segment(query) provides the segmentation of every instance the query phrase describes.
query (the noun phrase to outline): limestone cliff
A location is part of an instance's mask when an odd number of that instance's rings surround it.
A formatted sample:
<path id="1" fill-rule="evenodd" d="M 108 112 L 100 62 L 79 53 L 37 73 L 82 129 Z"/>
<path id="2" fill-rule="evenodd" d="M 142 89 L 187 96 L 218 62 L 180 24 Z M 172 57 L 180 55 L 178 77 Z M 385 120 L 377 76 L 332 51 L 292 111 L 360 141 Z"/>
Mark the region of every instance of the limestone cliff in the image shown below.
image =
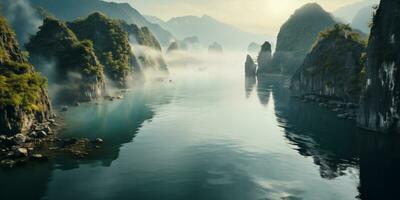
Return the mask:
<path id="1" fill-rule="evenodd" d="M 261 47 L 261 49 L 258 55 L 257 61 L 258 65 L 258 67 L 257 74 L 270 73 L 280 73 L 280 69 L 273 65 L 271 65 L 272 57 L 272 52 L 271 45 L 267 40 Z"/>
<path id="2" fill-rule="evenodd" d="M 376 131 L 400 133 L 400 81 L 398 80 L 400 76 L 400 22 L 400 1 L 396 0 L 381 0 L 379 7 L 373 21 L 373 25 L 370 36 L 367 50 L 366 83 L 364 87 L 365 91 L 361 99 L 360 112 L 358 116 L 358 124 L 362 127 Z"/>
<path id="3" fill-rule="evenodd" d="M 36 122 L 43 122 L 50 118 L 51 112 L 51 108 L 47 92 L 47 81 L 36 72 L 35 72 L 31 64 L 30 65 L 21 51 L 15 38 L 15 34 L 8 25 L 4 18 L 0 17 L 0 134 L 11 135 L 26 131 Z"/>
<path id="4" fill-rule="evenodd" d="M 121 27 L 119 21 L 111 19 L 100 13 L 96 12 L 85 18 L 76 20 L 68 24 L 68 26 L 76 35 L 79 40 L 88 40 L 92 41 L 95 52 L 100 62 L 104 67 L 105 75 L 115 83 L 118 87 L 125 87 L 132 70 L 132 51 L 130 46 L 128 33 Z"/>
<path id="5" fill-rule="evenodd" d="M 89 101 L 102 95 L 104 88 L 104 82 L 103 67 L 98 60 L 95 54 L 92 42 L 87 40 L 83 41 L 79 41 L 75 34 L 67 27 L 65 23 L 51 18 L 47 18 L 36 35 L 32 37 L 30 41 L 26 46 L 31 55 L 30 59 L 37 67 L 39 71 L 48 76 L 51 82 L 51 87 L 55 85 L 61 86 L 54 94 L 55 101 L 60 102 Z M 50 64 L 50 69 L 44 66 Z"/>
<path id="6" fill-rule="evenodd" d="M 292 78 L 291 88 L 302 95 L 307 95 L 312 94 L 332 98 L 339 99 L 346 102 L 358 103 L 362 85 L 364 83 L 362 70 L 363 66 L 361 61 L 363 52 L 365 54 L 365 43 L 357 32 L 354 32 L 349 26 L 336 24 L 334 28 L 321 32 L 318 40 L 310 52 L 306 57 L 303 63 Z"/>
<path id="7" fill-rule="evenodd" d="M 128 24 L 124 22 L 121 22 L 121 25 L 128 34 L 129 36 L 129 40 L 132 46 L 134 53 L 138 60 L 138 64 L 141 70 L 151 69 L 164 72 L 168 71 L 167 65 L 164 59 L 162 52 L 161 46 L 156 38 L 150 31 L 147 27 L 139 27 L 134 24 Z"/>
<path id="8" fill-rule="evenodd" d="M 245 76 L 248 77 L 254 77 L 256 74 L 257 66 L 254 62 L 254 61 L 250 55 L 247 55 L 247 56 L 245 64 Z"/>
<path id="9" fill-rule="evenodd" d="M 302 63 L 307 53 L 310 51 L 320 32 L 335 24 L 335 22 L 331 15 L 325 11 L 322 7 L 315 3 L 311 3 L 305 5 L 297 10 L 295 12 L 282 26 L 277 37 L 277 45 L 272 64 L 281 69 L 281 73 L 288 74 L 293 74 Z"/>

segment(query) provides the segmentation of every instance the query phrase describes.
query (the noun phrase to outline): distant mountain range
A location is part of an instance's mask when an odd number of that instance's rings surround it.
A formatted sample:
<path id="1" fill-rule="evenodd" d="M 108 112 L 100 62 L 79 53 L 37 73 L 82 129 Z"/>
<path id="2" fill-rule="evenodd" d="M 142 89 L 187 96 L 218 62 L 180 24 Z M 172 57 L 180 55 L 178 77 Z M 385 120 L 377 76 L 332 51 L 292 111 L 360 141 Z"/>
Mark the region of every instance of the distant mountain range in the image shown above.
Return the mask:
<path id="1" fill-rule="evenodd" d="M 167 21 L 165 21 L 154 16 L 145 16 L 147 20 L 153 23 L 159 24 L 163 28 L 171 32 L 175 36 L 179 39 L 183 39 L 187 37 L 196 36 L 199 38 L 200 42 L 203 46 L 208 46 L 214 42 L 218 42 L 220 44 L 225 48 L 242 49 L 247 49 L 248 45 L 252 42 L 262 43 L 267 40 L 271 41 L 274 40 L 272 36 L 259 34 L 256 34 L 243 31 L 233 26 L 219 21 L 210 16 L 205 15 L 200 17 L 196 16 L 190 16 L 174 17 Z"/>
<path id="2" fill-rule="evenodd" d="M 34 0 L 30 0 L 31 4 L 35 7 L 41 7 L 47 10 L 58 18 L 67 21 L 71 21 L 79 17 L 84 17 L 96 11 L 101 12 L 114 19 L 120 19 L 125 21 L 130 24 L 132 23 L 136 24 L 140 26 L 145 26 L 149 28 L 155 35 L 160 42 L 165 46 L 169 45 L 170 42 L 174 40 L 173 35 L 158 25 L 150 22 L 138 11 L 127 3 L 119 3 L 107 2 L 100 0 Z"/>
<path id="3" fill-rule="evenodd" d="M 344 23 L 351 23 L 356 15 L 357 15 L 360 10 L 368 6 L 371 6 L 375 4 L 379 4 L 380 0 L 363 0 L 347 5 L 346 5 L 332 12 L 332 13 L 337 19 L 338 20 L 343 22 Z"/>
<path id="4" fill-rule="evenodd" d="M 368 6 L 363 7 L 356 15 L 353 19 L 351 23 L 351 26 L 355 29 L 357 29 L 365 33 L 369 34 L 370 32 L 370 26 L 368 26 L 372 23 L 373 15 L 374 11 L 375 11 L 372 5 L 368 5 Z"/>

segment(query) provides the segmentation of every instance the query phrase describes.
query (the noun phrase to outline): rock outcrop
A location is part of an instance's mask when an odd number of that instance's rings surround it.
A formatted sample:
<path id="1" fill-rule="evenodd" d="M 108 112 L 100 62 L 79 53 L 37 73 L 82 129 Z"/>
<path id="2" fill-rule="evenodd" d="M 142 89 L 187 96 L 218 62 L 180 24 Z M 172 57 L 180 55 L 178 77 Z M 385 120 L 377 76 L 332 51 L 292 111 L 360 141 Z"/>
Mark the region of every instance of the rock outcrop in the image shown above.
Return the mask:
<path id="1" fill-rule="evenodd" d="M 201 45 L 200 46 L 200 41 L 198 37 L 197 36 L 193 36 L 191 37 L 187 37 L 182 40 L 183 45 L 184 45 L 187 50 L 199 50 Z"/>
<path id="2" fill-rule="evenodd" d="M 31 62 L 34 63 L 38 70 L 48 77 L 50 81 L 50 90 L 55 84 L 57 87 L 54 96 L 56 102 L 63 103 L 71 103 L 75 101 L 89 101 L 102 95 L 105 86 L 103 68 L 98 59 L 95 53 L 92 42 L 88 40 L 80 41 L 73 32 L 69 29 L 65 23 L 51 18 L 47 18 L 36 35 L 32 37 L 30 41 L 26 46 L 31 55 L 30 58 Z"/>
<path id="3" fill-rule="evenodd" d="M 132 54 L 131 48 L 129 41 L 128 33 L 125 31 L 117 20 L 113 20 L 100 13 L 96 12 L 83 19 L 79 19 L 72 22 L 68 23 L 68 27 L 73 31 L 80 40 L 88 40 L 92 41 L 95 52 L 99 60 L 104 67 L 105 75 L 115 83 L 119 87 L 125 87 L 132 70 L 131 62 Z"/>
<path id="4" fill-rule="evenodd" d="M 219 43 L 215 42 L 208 47 L 208 52 L 211 53 L 222 54 L 223 52 L 223 48 Z"/>
<path id="5" fill-rule="evenodd" d="M 331 15 L 325 11 L 322 7 L 315 3 L 307 4 L 295 11 L 295 13 L 291 16 L 287 22 L 285 22 L 281 28 L 277 38 L 277 45 L 273 60 L 273 65 L 281 69 L 281 73 L 286 74 L 293 74 L 302 63 L 307 53 L 309 52 L 317 38 L 319 33 L 329 27 L 333 26 L 335 22 Z"/>
<path id="6" fill-rule="evenodd" d="M 35 72 L 31 64 L 29 64 L 25 56 L 21 51 L 15 37 L 15 34 L 6 22 L 4 18 L 0 17 L 0 135 L 12 135 L 29 130 L 34 123 L 47 121 L 51 116 L 51 108 L 47 92 L 47 81 L 36 72 Z"/>
<path id="7" fill-rule="evenodd" d="M 280 69 L 275 67 L 273 66 L 275 65 L 271 65 L 272 57 L 272 52 L 271 45 L 267 40 L 261 47 L 261 49 L 258 55 L 257 61 L 258 65 L 258 67 L 257 74 L 270 73 L 280 73 Z"/>
<path id="8" fill-rule="evenodd" d="M 178 42 L 174 41 L 176 42 L 172 42 L 167 49 L 166 53 L 167 51 L 167 53 L 171 53 L 182 50 Z"/>
<path id="9" fill-rule="evenodd" d="M 247 56 L 245 64 L 245 76 L 248 77 L 252 77 L 256 76 L 257 65 L 254 62 L 254 61 L 250 55 L 247 55 Z"/>
<path id="10" fill-rule="evenodd" d="M 161 46 L 156 38 L 150 31 L 147 27 L 139 27 L 134 24 L 128 24 L 124 22 L 120 22 L 122 26 L 129 36 L 129 41 L 133 49 L 134 54 L 138 60 L 137 64 L 141 71 L 149 69 L 158 71 L 163 72 L 167 72 L 168 70 L 167 65 L 164 59 L 162 52 Z M 136 68 L 136 63 L 132 65 Z"/>
<path id="11" fill-rule="evenodd" d="M 361 99 L 360 110 L 357 121 L 360 126 L 371 130 L 385 132 L 400 133 L 400 81 L 398 80 L 400 76 L 400 22 L 400 2 L 397 0 L 381 0 L 380 5 L 373 20 L 373 24 L 368 45 L 367 52 L 366 80 L 365 91 Z"/>
<path id="12" fill-rule="evenodd" d="M 292 79 L 291 88 L 301 95 L 317 95 L 347 102 L 358 103 L 364 78 L 363 77 L 363 64 L 360 59 L 365 52 L 365 43 L 357 32 L 355 32 L 347 25 L 341 25 L 337 24 L 334 28 L 321 32 L 318 40 L 310 52 L 306 57 L 303 63 L 294 75 Z"/>

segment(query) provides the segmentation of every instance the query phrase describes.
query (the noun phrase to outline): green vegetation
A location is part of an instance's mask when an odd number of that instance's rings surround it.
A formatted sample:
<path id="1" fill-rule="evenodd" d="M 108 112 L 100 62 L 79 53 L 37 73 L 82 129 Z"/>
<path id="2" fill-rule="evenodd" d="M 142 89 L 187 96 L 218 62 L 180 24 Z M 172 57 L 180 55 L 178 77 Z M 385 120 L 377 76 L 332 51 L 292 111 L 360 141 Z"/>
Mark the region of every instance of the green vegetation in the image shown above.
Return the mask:
<path id="1" fill-rule="evenodd" d="M 150 31 L 147 27 L 140 27 L 134 24 L 130 24 L 130 25 L 122 21 L 120 21 L 121 25 L 125 31 L 129 34 L 130 37 L 135 37 L 134 39 L 137 41 L 131 41 L 137 43 L 140 45 L 149 47 L 159 51 L 161 51 L 161 46 L 159 42 L 158 42 L 156 38 Z"/>
<path id="2" fill-rule="evenodd" d="M 327 88 L 333 89 L 338 97 L 351 101 L 357 101 L 365 82 L 365 73 L 363 70 L 365 63 L 365 58 L 366 44 L 359 33 L 351 29 L 348 25 L 337 24 L 332 28 L 330 28 L 320 33 L 317 41 L 312 48 L 311 52 L 307 56 L 303 64 L 300 69 L 301 76 L 305 77 L 304 84 L 308 81 L 316 85 L 306 89 L 318 90 L 316 92 L 317 94 L 320 90 L 326 92 Z M 296 74 L 294 79 L 299 79 L 299 74 Z"/>
<path id="3" fill-rule="evenodd" d="M 121 26 L 119 21 L 110 19 L 100 13 L 94 13 L 85 18 L 76 20 L 68 25 L 80 40 L 89 40 L 93 42 L 93 46 L 97 56 L 98 56 L 100 62 L 104 65 L 105 73 L 113 80 L 118 83 L 123 83 L 131 71 L 131 58 L 132 54 L 128 34 Z"/>
<path id="4" fill-rule="evenodd" d="M 353 31 L 353 29 L 347 24 L 334 24 L 336 25 L 332 28 L 329 28 L 319 33 L 319 36 L 314 46 L 321 40 L 333 38 L 338 40 L 342 38 L 344 38 L 348 40 L 351 40 L 364 45 L 366 48 L 367 40 L 363 39 L 359 32 Z"/>
<path id="5" fill-rule="evenodd" d="M 59 21 L 53 18 L 46 18 L 37 35 L 33 36 L 30 42 L 26 46 L 30 53 L 33 61 L 37 60 L 43 57 L 49 59 L 56 59 L 57 63 L 56 74 L 57 78 L 56 79 L 57 82 L 62 82 L 66 80 L 67 72 L 76 72 L 82 74 L 86 78 L 95 77 L 98 81 L 102 81 L 104 79 L 103 74 L 103 68 L 97 59 L 92 42 L 87 40 L 79 41 L 75 34 L 67 27 L 65 23 Z M 40 72 L 43 69 L 39 68 Z"/>
<path id="6" fill-rule="evenodd" d="M 15 38 L 15 34 L 8 25 L 4 18 L 0 17 L 0 108 L 4 109 L 7 106 L 18 107 L 30 112 L 37 111 L 41 111 L 43 108 L 42 104 L 44 96 L 44 90 L 46 87 L 46 80 L 37 73 L 33 71 L 33 67 L 27 62 L 25 57 L 20 50 L 17 42 Z"/>
<path id="7" fill-rule="evenodd" d="M 10 61 L 5 62 L 7 63 L 1 63 L 0 66 L 2 68 L 0 72 L 0 107 L 4 107 L 8 106 L 19 107 L 23 108 L 26 111 L 40 111 L 44 107 L 39 103 L 41 98 L 43 98 L 43 90 L 47 84 L 46 80 L 37 73 L 33 72 L 20 73 L 33 67 L 28 64 L 23 64 Z"/>

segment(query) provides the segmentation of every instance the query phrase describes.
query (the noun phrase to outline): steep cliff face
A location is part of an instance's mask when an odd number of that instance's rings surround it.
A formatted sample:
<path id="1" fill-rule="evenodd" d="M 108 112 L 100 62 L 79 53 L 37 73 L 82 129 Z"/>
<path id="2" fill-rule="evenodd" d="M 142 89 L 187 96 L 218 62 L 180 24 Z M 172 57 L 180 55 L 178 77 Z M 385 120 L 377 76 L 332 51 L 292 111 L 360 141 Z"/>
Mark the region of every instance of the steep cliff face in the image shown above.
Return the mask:
<path id="1" fill-rule="evenodd" d="M 102 95 L 104 88 L 104 80 L 103 67 L 98 60 L 94 52 L 92 41 L 79 41 L 76 36 L 66 25 L 66 24 L 55 19 L 47 18 L 36 35 L 32 37 L 30 41 L 26 46 L 31 55 L 31 61 L 38 66 L 38 70 L 49 77 L 52 86 L 55 84 L 63 86 L 56 91 L 55 97 L 55 101 L 60 102 L 89 101 Z M 50 68 L 40 66 L 48 65 L 49 62 L 53 62 Z"/>
<path id="2" fill-rule="evenodd" d="M 13 135 L 27 130 L 36 122 L 43 122 L 50 118 L 51 113 L 51 109 L 46 87 L 47 83 L 45 79 L 40 76 L 27 61 L 25 57 L 20 50 L 14 33 L 8 25 L 4 18 L 0 17 L 0 134 Z"/>
<path id="3" fill-rule="evenodd" d="M 277 68 L 272 65 L 271 64 L 272 58 L 271 51 L 272 53 L 271 45 L 267 40 L 261 47 L 261 49 L 258 55 L 257 61 L 258 65 L 258 67 L 257 74 L 270 73 L 278 73 L 280 72 L 279 68 Z"/>
<path id="4" fill-rule="evenodd" d="M 87 18 L 75 20 L 74 22 L 68 23 L 68 27 L 75 33 L 79 40 L 88 40 L 92 41 L 95 52 L 100 62 L 104 67 L 105 75 L 114 82 L 117 86 L 122 87 L 126 86 L 127 81 L 132 71 L 132 53 L 130 44 L 128 34 L 120 25 L 119 21 L 113 20 L 100 13 L 96 12 L 88 16 Z"/>
<path id="5" fill-rule="evenodd" d="M 302 63 L 304 58 L 309 51 L 316 40 L 320 32 L 335 24 L 335 22 L 331 15 L 325 11 L 322 7 L 315 3 L 307 4 L 297 10 L 281 28 L 277 40 L 277 45 L 273 60 L 273 65 L 274 65 L 281 69 L 281 73 L 288 74 L 294 73 Z"/>
<path id="6" fill-rule="evenodd" d="M 310 53 L 306 57 L 303 63 L 292 78 L 291 88 L 303 95 L 310 94 L 319 95 L 332 98 L 336 98 L 347 102 L 358 103 L 362 85 L 364 83 L 362 70 L 363 66 L 362 61 L 362 54 L 365 53 L 365 43 L 361 38 L 359 34 L 355 32 L 347 25 L 335 25 L 335 27 L 320 33 L 320 37 Z"/>
<path id="7" fill-rule="evenodd" d="M 361 99 L 361 103 L 360 112 L 358 116 L 358 124 L 368 129 L 385 132 L 400 132 L 400 125 L 399 121 L 400 115 L 400 84 L 399 80 L 400 74 L 400 22 L 400 1 L 396 0 L 382 0 L 374 18 L 367 51 L 367 65 L 366 70 L 367 74 L 366 79 L 365 91 Z"/>
<path id="8" fill-rule="evenodd" d="M 163 57 L 161 46 L 155 37 L 150 31 L 147 27 L 138 27 L 137 25 L 133 24 L 130 25 L 124 22 L 121 22 L 121 25 L 126 32 L 127 32 L 129 36 L 129 40 L 132 46 L 135 55 L 138 59 L 138 64 L 141 70 L 146 70 L 148 69 L 165 72 L 168 71 L 167 65 Z"/>
<path id="9" fill-rule="evenodd" d="M 254 62 L 254 61 L 250 55 L 247 55 L 247 56 L 245 64 L 245 76 L 248 77 L 254 77 L 256 74 L 257 66 Z"/>

